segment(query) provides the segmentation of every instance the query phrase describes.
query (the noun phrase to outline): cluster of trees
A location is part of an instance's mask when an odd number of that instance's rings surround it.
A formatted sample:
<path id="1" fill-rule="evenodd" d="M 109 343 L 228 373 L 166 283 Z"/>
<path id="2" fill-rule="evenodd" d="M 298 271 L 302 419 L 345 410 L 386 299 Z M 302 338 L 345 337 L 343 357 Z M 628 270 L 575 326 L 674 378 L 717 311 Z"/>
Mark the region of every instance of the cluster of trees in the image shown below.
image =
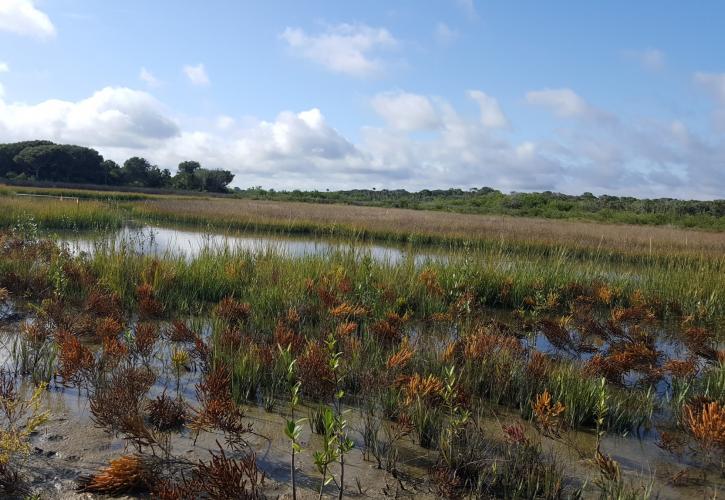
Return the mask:
<path id="1" fill-rule="evenodd" d="M 4 144 L 0 144 L 0 177 L 9 179 L 141 187 L 162 188 L 215 192 L 226 192 L 235 175 L 226 170 L 216 169 L 204 169 L 197 161 L 187 161 L 180 163 L 177 172 L 173 177 L 169 169 L 161 169 L 142 157 L 132 157 L 125 161 L 122 166 L 111 160 L 106 160 L 96 150 L 81 146 L 56 144 L 52 142 L 38 140 Z"/>

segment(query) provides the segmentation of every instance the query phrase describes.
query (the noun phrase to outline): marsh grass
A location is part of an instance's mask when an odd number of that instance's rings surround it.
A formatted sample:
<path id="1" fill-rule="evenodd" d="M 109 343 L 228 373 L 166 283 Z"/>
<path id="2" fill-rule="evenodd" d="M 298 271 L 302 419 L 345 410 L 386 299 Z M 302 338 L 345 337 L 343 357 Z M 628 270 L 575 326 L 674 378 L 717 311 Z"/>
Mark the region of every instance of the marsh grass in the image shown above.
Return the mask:
<path id="1" fill-rule="evenodd" d="M 74 230 L 120 228 L 123 223 L 123 217 L 119 210 L 101 202 L 95 201 L 79 201 L 68 199 L 64 200 L 48 198 L 30 198 L 8 197 L 0 195 L 0 227 L 8 228 L 31 221 L 43 229 Z"/>
<path id="2" fill-rule="evenodd" d="M 38 305 L 35 314 L 42 322 L 30 323 L 21 336 L 26 348 L 15 353 L 26 372 L 53 349 L 60 349 L 61 361 L 48 356 L 41 373 L 54 373 L 56 367 L 69 384 L 81 376 L 93 390 L 92 409 L 97 424 L 130 440 L 141 454 L 169 455 L 168 441 L 147 424 L 147 412 L 177 414 L 167 403 L 148 406 L 149 381 L 139 375 L 155 368 L 149 359 L 160 356 L 179 373 L 182 367 L 199 370 L 195 405 L 188 411 L 188 428 L 194 432 L 221 432 L 228 449 L 244 450 L 251 428 L 240 405 L 283 400 L 288 394 L 287 368 L 293 356 L 300 393 L 316 412 L 309 423 L 325 434 L 325 413 L 352 405 L 368 410 L 370 417 L 362 439 L 382 468 L 397 470 L 400 439 L 412 439 L 440 460 L 432 477 L 442 494 L 556 498 L 562 496 L 566 475 L 557 459 L 523 433 L 510 429 L 502 438 L 476 427 L 472 417 L 496 407 L 535 421 L 545 434 L 582 430 L 596 432 L 597 445 L 606 433 L 633 434 L 663 422 L 672 427 L 703 420 L 688 415 L 686 405 L 722 399 L 724 381 L 717 325 L 722 316 L 720 277 L 674 275 L 673 286 L 663 270 L 644 275 L 615 274 L 603 263 L 573 264 L 561 255 L 557 260 L 475 251 L 452 254 L 448 259 L 381 261 L 351 248 L 295 258 L 270 250 L 253 252 L 225 245 L 208 245 L 192 256 L 172 253 L 146 255 L 125 242 L 101 242 L 91 253 L 74 255 L 35 235 L 26 240 L 16 232 L 0 235 L 0 286 Z M 695 368 L 686 370 L 658 347 L 664 318 L 684 324 L 672 337 Z M 657 390 L 659 381 L 684 379 L 681 389 L 670 383 L 671 399 Z M 87 338 L 102 346 L 89 357 L 78 339 Z M 175 344 L 171 350 L 154 349 L 162 336 Z M 620 483 L 603 484 L 606 491 L 621 495 Z M 679 408 L 671 414 L 661 411 L 665 403 Z M 541 414 L 556 420 L 555 425 L 544 425 Z M 139 378 L 136 390 L 129 393 L 131 380 Z M 547 338 L 545 354 L 536 339 Z M 65 370 L 75 363 L 83 369 Z"/>

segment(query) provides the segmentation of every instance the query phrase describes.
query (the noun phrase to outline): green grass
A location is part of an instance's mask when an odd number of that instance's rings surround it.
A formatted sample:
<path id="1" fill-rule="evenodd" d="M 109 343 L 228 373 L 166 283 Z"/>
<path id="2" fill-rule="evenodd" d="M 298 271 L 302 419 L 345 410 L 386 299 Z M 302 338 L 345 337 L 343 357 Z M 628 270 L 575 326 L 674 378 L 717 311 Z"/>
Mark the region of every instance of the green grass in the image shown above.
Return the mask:
<path id="1" fill-rule="evenodd" d="M 0 227 L 8 228 L 20 225 L 34 225 L 42 229 L 61 229 L 65 230 L 118 228 L 123 225 L 124 217 L 120 211 L 104 203 L 93 201 L 78 201 L 67 199 L 63 200 L 51 198 L 15 197 L 0 195 Z"/>

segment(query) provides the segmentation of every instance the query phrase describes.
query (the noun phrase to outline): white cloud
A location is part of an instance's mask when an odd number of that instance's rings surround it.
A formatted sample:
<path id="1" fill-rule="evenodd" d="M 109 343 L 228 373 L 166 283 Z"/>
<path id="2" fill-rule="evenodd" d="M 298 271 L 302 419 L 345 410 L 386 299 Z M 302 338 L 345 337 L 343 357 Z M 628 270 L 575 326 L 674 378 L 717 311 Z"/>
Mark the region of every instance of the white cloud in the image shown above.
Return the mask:
<path id="1" fill-rule="evenodd" d="M 184 72 L 191 83 L 196 86 L 205 86 L 210 84 L 210 80 L 206 72 L 204 64 L 200 63 L 196 65 L 186 65 L 182 68 Z"/>
<path id="2" fill-rule="evenodd" d="M 710 95 L 714 101 L 715 107 L 713 114 L 713 122 L 716 128 L 721 131 L 725 131 L 725 73 L 709 73 L 699 72 L 694 75 L 694 81 Z"/>
<path id="3" fill-rule="evenodd" d="M 154 88 L 158 87 L 163 83 L 155 77 L 155 75 L 144 67 L 142 67 L 139 74 L 139 78 L 143 81 L 150 87 Z"/>
<path id="4" fill-rule="evenodd" d="M 87 98 L 76 102 L 53 99 L 33 105 L 0 101 L 0 138 L 4 141 L 22 140 L 30 138 L 45 139 L 93 146 L 122 147 L 136 148 L 149 146 L 179 134 L 179 129 L 175 122 L 166 116 L 160 103 L 147 93 L 120 87 L 106 87 Z"/>
<path id="5" fill-rule="evenodd" d="M 666 63 L 665 53 L 658 49 L 649 48 L 642 50 L 631 50 L 625 51 L 625 56 L 635 60 L 641 64 L 643 68 L 652 71 L 657 71 L 663 69 Z"/>
<path id="6" fill-rule="evenodd" d="M 0 63 L 0 73 L 9 72 L 9 66 L 7 63 L 1 62 Z"/>
<path id="7" fill-rule="evenodd" d="M 445 23 L 439 22 L 436 26 L 434 32 L 434 36 L 437 42 L 442 45 L 449 45 L 455 41 L 459 37 L 459 33 L 455 30 L 451 28 Z"/>
<path id="8" fill-rule="evenodd" d="M 375 28 L 362 24 L 340 24 L 335 26 L 329 26 L 325 32 L 314 35 L 309 35 L 299 28 L 287 27 L 280 36 L 286 42 L 293 52 L 334 72 L 356 77 L 367 77 L 379 74 L 383 71 L 385 64 L 380 58 L 376 56 L 379 51 L 392 48 L 397 45 L 397 41 L 386 28 Z"/>
<path id="9" fill-rule="evenodd" d="M 5 31 L 21 35 L 32 36 L 38 38 L 47 38 L 55 36 L 56 32 L 55 28 L 49 17 L 43 12 L 34 6 L 34 0 L 2 0 L 0 3 L 0 31 Z"/>
<path id="10" fill-rule="evenodd" d="M 390 127 L 404 131 L 422 130 L 436 128 L 439 124 L 439 118 L 431 102 L 427 97 L 411 93 L 396 91 L 398 92 L 387 92 L 378 94 L 372 98 L 371 104 L 376 113 L 384 119 Z"/>
<path id="11" fill-rule="evenodd" d="M 5 91 L 4 87 L 2 83 L 0 83 L 0 101 L 5 95 Z"/>
<path id="12" fill-rule="evenodd" d="M 560 89 L 547 89 L 535 91 L 531 91 L 526 94 L 526 101 L 530 104 L 547 108 L 559 117 L 580 117 L 590 113 L 591 109 L 585 100 L 569 88 L 564 88 Z"/>
<path id="13" fill-rule="evenodd" d="M 507 118 L 496 99 L 479 90 L 468 90 L 468 96 L 472 99 L 477 102 L 480 108 L 481 118 L 481 122 L 484 126 L 492 128 L 500 128 L 507 127 L 509 123 Z"/>
<path id="14" fill-rule="evenodd" d="M 470 119 L 443 99 L 397 91 L 373 97 L 383 104 L 384 127 L 362 127 L 359 140 L 354 142 L 334 128 L 317 107 L 300 112 L 284 111 L 269 120 L 220 115 L 178 123 L 161 103 L 145 92 L 123 88 L 105 88 L 80 101 L 49 100 L 36 104 L 10 103 L 0 98 L 0 142 L 42 138 L 94 147 L 105 156 L 120 162 L 133 155 L 143 156 L 162 167 L 173 169 L 182 160 L 194 159 L 211 168 L 227 168 L 237 174 L 235 185 L 296 189 L 352 188 L 364 186 L 401 187 L 409 189 L 490 186 L 505 190 L 550 190 L 577 193 L 588 191 L 623 195 L 716 198 L 725 193 L 725 172 L 720 168 L 725 160 L 725 138 L 719 134 L 708 140 L 691 131 L 685 123 L 677 120 L 634 122 L 581 120 L 555 127 L 550 134 L 535 140 L 528 138 L 512 140 L 504 134 L 494 133 L 484 119 Z M 411 109 L 418 113 L 417 119 L 408 115 Z M 496 99 L 486 95 L 488 105 Z M 389 112 L 396 108 L 402 115 Z"/>

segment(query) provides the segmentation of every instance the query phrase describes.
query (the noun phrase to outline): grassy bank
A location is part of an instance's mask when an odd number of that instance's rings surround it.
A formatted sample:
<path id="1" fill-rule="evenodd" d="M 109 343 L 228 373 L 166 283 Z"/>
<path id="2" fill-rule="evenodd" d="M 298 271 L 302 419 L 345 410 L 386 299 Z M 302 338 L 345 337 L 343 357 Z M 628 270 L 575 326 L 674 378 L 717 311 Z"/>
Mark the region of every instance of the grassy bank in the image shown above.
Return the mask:
<path id="1" fill-rule="evenodd" d="M 0 227 L 7 228 L 19 225 L 30 224 L 45 229 L 82 230 L 117 228 L 122 226 L 125 217 L 120 210 L 102 202 L 94 201 L 67 199 L 62 200 L 50 198 L 34 197 L 2 196 L 0 193 Z"/>

